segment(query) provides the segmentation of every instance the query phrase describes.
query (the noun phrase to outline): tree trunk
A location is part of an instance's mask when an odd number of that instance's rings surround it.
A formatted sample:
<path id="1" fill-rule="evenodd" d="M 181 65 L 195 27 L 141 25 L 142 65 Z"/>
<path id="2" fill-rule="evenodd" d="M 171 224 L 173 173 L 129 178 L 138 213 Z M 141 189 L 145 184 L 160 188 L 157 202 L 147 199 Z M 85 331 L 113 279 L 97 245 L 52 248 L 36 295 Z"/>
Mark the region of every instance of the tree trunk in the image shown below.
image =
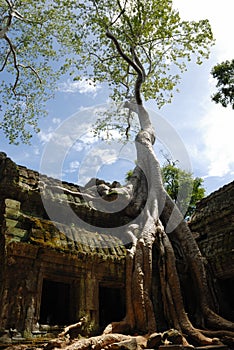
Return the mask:
<path id="1" fill-rule="evenodd" d="M 160 285 L 156 287 L 161 289 L 164 317 L 168 327 L 177 329 L 187 336 L 192 341 L 198 344 L 212 344 L 213 340 L 194 327 L 189 319 L 184 306 L 179 277 L 177 270 L 175 254 L 172 241 L 176 239 L 183 253 L 194 283 L 196 287 L 197 299 L 200 318 L 200 323 L 215 328 L 229 330 L 233 329 L 233 324 L 217 315 L 210 308 L 211 303 L 203 257 L 200 252 L 195 240 L 177 207 L 167 194 L 162 184 L 160 165 L 156 158 L 153 148 L 155 137 L 147 111 L 142 105 L 133 106 L 127 102 L 127 107 L 138 113 L 141 129 L 136 138 L 137 158 L 137 165 L 144 174 L 147 182 L 143 181 L 138 185 L 142 187 L 142 193 L 145 193 L 147 184 L 147 198 L 139 226 L 140 234 L 136 237 L 133 229 L 129 228 L 129 234 L 135 238 L 132 246 L 129 250 L 126 262 L 126 296 L 127 310 L 125 319 L 121 322 L 113 324 L 107 327 L 106 332 L 118 332 L 129 331 L 143 333 L 152 333 L 161 330 L 157 315 L 157 309 L 152 301 L 153 246 L 156 245 L 158 254 L 157 260 Z"/>
<path id="2" fill-rule="evenodd" d="M 200 324 L 206 326 L 210 325 L 215 328 L 222 328 L 228 330 L 233 329 L 233 324 L 216 315 L 211 309 L 211 301 L 203 258 L 193 237 L 179 210 L 167 194 L 163 186 L 160 167 L 153 149 L 155 138 L 155 133 L 148 114 L 143 105 L 141 94 L 141 87 L 145 79 L 144 67 L 136 55 L 129 56 L 123 50 L 117 38 L 108 30 L 106 34 L 112 41 L 119 55 L 136 73 L 134 95 L 136 103 L 126 102 L 125 107 L 137 114 L 141 129 L 136 138 L 137 160 L 138 168 L 145 174 L 138 178 L 145 179 L 138 184 L 142 191 L 138 190 L 138 194 L 147 192 L 147 199 L 140 195 L 134 200 L 145 204 L 140 216 L 139 229 L 140 234 L 134 237 L 134 227 L 129 227 L 128 236 L 133 237 L 132 246 L 128 254 L 126 268 L 126 294 L 127 310 L 125 319 L 121 322 L 111 324 L 105 331 L 120 332 L 124 330 L 150 333 L 160 330 L 161 325 L 158 321 L 159 303 L 153 304 L 153 296 L 152 291 L 161 289 L 160 293 L 163 305 L 164 317 L 168 326 L 173 327 L 181 331 L 196 343 L 201 344 L 212 344 L 213 340 L 194 328 L 185 310 L 173 244 L 174 239 L 179 244 L 193 281 L 194 286 L 196 286 L 197 302 Z M 152 278 L 153 261 L 157 261 L 159 278 Z M 153 249 L 156 245 L 158 254 L 157 259 L 153 259 Z M 161 286 L 152 286 L 153 280 L 158 282 Z"/>

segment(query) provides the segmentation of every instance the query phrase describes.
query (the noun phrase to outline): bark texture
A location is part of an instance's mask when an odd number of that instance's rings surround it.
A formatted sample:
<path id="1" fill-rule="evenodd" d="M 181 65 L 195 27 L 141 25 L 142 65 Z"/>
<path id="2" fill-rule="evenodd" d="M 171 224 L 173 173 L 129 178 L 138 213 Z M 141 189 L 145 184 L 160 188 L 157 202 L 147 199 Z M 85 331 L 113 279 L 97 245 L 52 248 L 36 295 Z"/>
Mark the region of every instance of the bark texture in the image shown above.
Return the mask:
<path id="1" fill-rule="evenodd" d="M 128 234 L 132 237 L 132 245 L 128 252 L 126 268 L 126 298 L 127 310 L 125 319 L 121 322 L 112 324 L 106 328 L 105 333 L 129 331 L 143 333 L 152 333 L 160 330 L 162 324 L 159 320 L 161 311 L 153 301 L 153 290 L 157 289 L 161 294 L 163 317 L 166 326 L 176 329 L 186 335 L 188 339 L 196 344 L 212 344 L 217 342 L 216 338 L 212 338 L 195 328 L 191 322 L 185 309 L 181 286 L 176 264 L 176 259 L 173 244 L 173 239 L 178 242 L 189 270 L 191 277 L 196 288 L 198 322 L 200 326 L 210 327 L 214 329 L 233 330 L 233 324 L 219 316 L 211 309 L 212 301 L 207 281 L 206 271 L 203 258 L 192 234 L 178 209 L 165 191 L 162 183 L 160 167 L 155 155 L 153 148 L 155 137 L 147 111 L 142 105 L 132 106 L 129 102 L 126 106 L 138 114 L 141 129 L 136 138 L 137 158 L 138 170 L 145 175 L 137 178 L 142 180 L 138 185 L 142 190 L 137 193 L 148 193 L 138 228 L 134 225 L 130 226 Z M 152 271 L 158 270 L 159 278 L 156 287 Z M 152 257 L 155 250 L 158 258 Z M 143 197 L 137 200 L 144 202 Z M 156 260 L 157 266 L 153 266 Z"/>

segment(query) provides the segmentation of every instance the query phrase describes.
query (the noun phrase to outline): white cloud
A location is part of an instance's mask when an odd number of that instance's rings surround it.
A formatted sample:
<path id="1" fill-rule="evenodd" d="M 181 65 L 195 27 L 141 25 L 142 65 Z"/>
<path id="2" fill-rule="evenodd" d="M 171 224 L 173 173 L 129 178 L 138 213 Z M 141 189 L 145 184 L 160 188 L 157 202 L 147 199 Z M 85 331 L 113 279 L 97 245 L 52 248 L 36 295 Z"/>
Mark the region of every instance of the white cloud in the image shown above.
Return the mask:
<path id="1" fill-rule="evenodd" d="M 227 0 L 223 3 L 211 0 L 174 0 L 174 7 L 178 9 L 182 19 L 189 20 L 195 20 L 208 19 L 211 25 L 214 37 L 216 41 L 211 52 L 211 58 L 207 63 L 206 70 L 202 71 L 204 76 L 207 76 L 207 86 L 205 86 L 206 82 L 201 80 L 199 76 L 195 76 L 192 71 L 189 72 L 190 76 L 190 80 L 197 84 L 198 89 L 200 84 L 200 97 L 197 93 L 195 104 L 193 101 L 193 92 L 191 91 L 191 100 L 193 109 L 190 113 L 193 117 L 190 124 L 186 119 L 187 129 L 186 139 L 190 139 L 187 146 L 192 160 L 196 168 L 207 177 L 223 177 L 232 172 L 234 167 L 234 159 L 233 155 L 234 143 L 233 133 L 234 127 L 234 116 L 231 108 L 225 108 L 212 102 L 210 97 L 216 89 L 216 82 L 209 73 L 213 65 L 222 61 L 232 59 L 234 54 L 232 42 L 232 34 L 234 30 L 233 14 L 234 6 L 233 0 Z"/>
<path id="2" fill-rule="evenodd" d="M 85 144 L 84 142 L 83 144 L 83 142 L 79 140 L 74 144 L 73 148 L 76 152 L 80 152 L 84 150 L 87 150 L 90 146 Z"/>
<path id="3" fill-rule="evenodd" d="M 226 0 L 221 5 L 220 1 L 206 0 L 174 0 L 174 7 L 178 9 L 180 13 L 182 19 L 191 20 L 209 19 L 216 42 L 215 49 L 218 62 L 219 61 L 225 60 L 233 58 L 233 48 L 231 36 L 234 30 L 233 17 L 234 4 L 233 0 Z"/>
<path id="4" fill-rule="evenodd" d="M 81 80 L 77 81 L 72 81 L 69 79 L 65 82 L 59 84 L 58 90 L 61 92 L 68 93 L 78 93 L 76 92 L 83 94 L 95 94 L 95 96 L 97 92 L 100 88 L 100 85 L 96 84 L 93 80 L 89 79 L 82 78 Z"/>
<path id="5" fill-rule="evenodd" d="M 233 112 L 230 107 L 226 109 L 221 106 L 214 105 L 207 112 L 201 124 L 201 134 L 203 139 L 204 145 L 204 149 L 200 157 L 204 157 L 206 161 L 208 168 L 208 176 L 224 176 L 230 172 L 234 165 L 234 159 L 233 155 L 234 143 L 233 133 L 234 127 L 234 119 Z"/>
<path id="6" fill-rule="evenodd" d="M 54 133 L 50 131 L 45 131 L 41 130 L 38 134 L 39 141 L 43 143 L 43 144 L 51 141 L 54 136 Z"/>
<path id="7" fill-rule="evenodd" d="M 60 124 L 61 123 L 61 119 L 59 118 L 53 118 L 52 121 L 53 124 Z"/>
<path id="8" fill-rule="evenodd" d="M 67 168 L 64 172 L 65 173 L 72 173 L 77 172 L 78 168 L 79 170 L 80 162 L 78 161 L 71 161 L 69 164 L 68 170 Z"/>
<path id="9" fill-rule="evenodd" d="M 99 146 L 95 147 L 88 152 L 85 158 L 81 164 L 80 163 L 79 176 L 79 182 L 81 185 L 85 185 L 91 178 L 95 178 L 102 167 L 104 165 L 110 165 L 116 162 L 117 158 L 118 160 L 119 153 L 118 149 L 110 149 L 106 144 L 102 143 Z"/>

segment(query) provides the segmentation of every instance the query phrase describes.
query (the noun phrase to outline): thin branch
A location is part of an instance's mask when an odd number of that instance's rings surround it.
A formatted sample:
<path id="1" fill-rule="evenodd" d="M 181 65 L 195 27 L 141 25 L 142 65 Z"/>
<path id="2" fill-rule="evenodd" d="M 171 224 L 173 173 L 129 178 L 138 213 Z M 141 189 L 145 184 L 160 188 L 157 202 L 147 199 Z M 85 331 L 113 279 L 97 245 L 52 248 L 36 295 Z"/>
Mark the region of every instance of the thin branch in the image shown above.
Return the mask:
<path id="1" fill-rule="evenodd" d="M 131 21 L 130 21 L 128 16 L 124 16 L 124 17 L 126 20 L 130 29 L 132 35 L 134 38 L 135 34 L 131 23 Z M 119 0 L 117 0 L 117 3 L 121 12 L 124 10 L 123 14 L 125 12 L 126 4 L 127 4 L 127 0 L 125 2 L 124 7 L 122 10 L 121 4 Z M 128 36 L 128 39 L 129 37 L 131 42 L 131 38 L 126 34 L 128 33 L 125 33 L 126 36 Z"/>
<path id="2" fill-rule="evenodd" d="M 125 135 L 128 141 L 129 137 L 129 133 L 131 126 L 130 122 L 131 116 L 131 112 L 129 108 L 128 112 L 127 121 L 127 125 L 128 123 L 126 130 L 125 131 Z"/>
<path id="3" fill-rule="evenodd" d="M 131 52 L 135 62 L 140 68 L 142 72 L 142 80 L 145 81 L 146 73 L 145 75 L 145 70 L 139 59 L 139 57 L 138 57 L 134 48 L 135 47 L 131 47 Z"/>
<path id="4" fill-rule="evenodd" d="M 117 50 L 122 58 L 139 74 L 142 74 L 141 69 L 129 58 L 130 57 L 125 54 L 120 46 L 119 42 L 118 41 L 114 35 L 109 31 L 107 31 L 106 34 L 106 36 L 112 40 L 115 45 Z"/>
<path id="5" fill-rule="evenodd" d="M 13 58 L 13 62 L 14 68 L 16 72 L 16 75 L 14 84 L 12 88 L 14 95 L 18 95 L 25 96 L 27 99 L 27 94 L 17 94 L 16 91 L 17 86 L 19 82 L 20 75 L 20 71 L 19 67 L 21 67 L 25 69 L 30 69 L 34 74 L 36 76 L 40 83 L 42 83 L 40 76 L 34 68 L 30 66 L 26 66 L 22 64 L 18 63 L 16 50 L 15 49 L 13 44 L 11 40 L 6 34 L 11 25 L 13 17 L 15 17 L 20 20 L 26 22 L 28 21 L 24 19 L 24 18 L 18 11 L 14 10 L 14 4 L 9 0 L 5 0 L 9 8 L 9 15 L 5 17 L 7 20 L 6 26 L 0 30 L 0 38 L 4 39 L 8 44 L 9 48 L 9 49 L 8 53 L 7 53 L 1 68 L 0 71 L 1 72 L 4 70 L 7 64 L 9 58 L 12 53 Z"/>
<path id="6" fill-rule="evenodd" d="M 142 105 L 142 100 L 140 92 L 140 89 L 144 78 L 143 73 L 141 69 L 129 56 L 124 53 L 118 41 L 114 35 L 109 31 L 107 31 L 106 34 L 106 36 L 112 40 L 117 50 L 122 58 L 136 71 L 137 75 L 137 77 L 135 85 L 135 96 L 137 104 Z"/>
<path id="7" fill-rule="evenodd" d="M 7 53 L 2 66 L 0 70 L 1 73 L 3 70 L 4 70 L 7 63 L 9 57 L 11 53 L 11 50 L 9 50 L 8 53 Z"/>
<path id="8" fill-rule="evenodd" d="M 99 56 L 99 55 L 94 52 L 89 52 L 89 55 L 92 55 L 96 57 L 99 61 L 103 63 L 103 62 L 112 60 L 119 57 L 118 55 L 114 55 L 106 58 L 104 59 Z"/>
<path id="9" fill-rule="evenodd" d="M 114 21 L 112 21 L 110 25 L 113 26 L 124 13 L 125 12 L 125 8 L 124 7 Z"/>
<path id="10" fill-rule="evenodd" d="M 13 5 L 9 0 L 5 0 L 5 1 L 8 5 L 11 10 L 13 9 Z"/>
<path id="11" fill-rule="evenodd" d="M 3 65 L 1 69 L 1 71 L 5 68 L 7 61 L 11 53 L 13 56 L 14 68 L 16 71 L 16 76 L 14 84 L 12 90 L 15 96 L 18 95 L 19 95 L 23 96 L 27 98 L 27 95 L 25 94 L 17 94 L 16 91 L 17 86 L 19 81 L 20 75 L 20 71 L 19 67 L 21 67 L 25 69 L 30 69 L 34 74 L 36 76 L 40 83 L 42 83 L 41 79 L 38 73 L 34 68 L 30 66 L 26 66 L 22 64 L 18 63 L 17 59 L 17 55 L 13 45 L 11 41 L 8 37 L 9 36 L 5 35 L 4 38 L 7 42 L 10 48 L 10 49 L 5 60 Z"/>
<path id="12" fill-rule="evenodd" d="M 144 46 L 143 45 L 142 49 L 148 61 L 149 67 L 147 71 L 147 74 L 144 75 L 148 76 L 152 71 L 152 56 L 151 58 L 152 47 L 149 48 L 149 52 L 148 53 Z"/>
<path id="13" fill-rule="evenodd" d="M 173 45 L 174 44 L 170 45 L 167 49 L 165 49 L 159 57 L 157 61 L 156 61 L 154 65 L 152 65 L 152 71 L 154 71 L 158 65 L 158 63 L 162 60 L 162 56 L 163 58 L 167 52 L 172 49 Z"/>
<path id="14" fill-rule="evenodd" d="M 10 14 L 4 17 L 2 21 L 3 24 L 5 19 L 6 19 L 6 25 L 4 27 L 0 27 L 0 39 L 3 39 L 9 29 L 11 25 L 12 19 L 12 17 L 11 12 Z"/>
<path id="15" fill-rule="evenodd" d="M 17 85 L 19 80 L 20 72 L 17 61 L 17 56 L 13 45 L 11 41 L 8 37 L 6 34 L 4 37 L 4 39 L 7 41 L 10 48 L 10 51 L 12 54 L 13 55 L 14 67 L 16 71 L 16 77 L 15 82 L 13 86 L 12 91 L 13 91 L 15 95 L 16 93 L 15 94 L 16 87 Z"/>
<path id="16" fill-rule="evenodd" d="M 31 66 L 26 66 L 22 64 L 18 64 L 18 67 L 21 67 L 25 69 L 30 69 L 36 76 L 40 83 L 41 85 L 42 81 L 37 71 Z"/>

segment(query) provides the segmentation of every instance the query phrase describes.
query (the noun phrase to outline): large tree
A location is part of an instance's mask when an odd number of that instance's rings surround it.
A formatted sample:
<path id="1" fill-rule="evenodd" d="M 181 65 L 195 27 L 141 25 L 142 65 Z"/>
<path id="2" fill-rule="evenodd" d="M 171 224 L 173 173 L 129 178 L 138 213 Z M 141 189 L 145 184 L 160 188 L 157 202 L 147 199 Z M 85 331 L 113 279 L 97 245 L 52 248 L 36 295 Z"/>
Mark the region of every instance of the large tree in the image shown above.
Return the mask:
<path id="1" fill-rule="evenodd" d="M 122 101 L 126 114 L 121 115 L 125 119 L 127 134 L 133 117 L 137 118 L 140 126 L 135 141 L 137 152 L 137 164 L 130 183 L 125 188 L 115 189 L 120 195 L 132 198 L 138 218 L 134 225 L 130 223 L 126 233 L 129 240 L 126 261 L 126 316 L 121 322 L 113 323 L 107 327 L 106 332 L 127 332 L 150 333 L 167 328 L 174 328 L 188 336 L 190 341 L 202 344 L 213 344 L 212 332 L 199 330 L 191 323 L 191 316 L 198 327 L 230 330 L 234 325 L 213 312 L 212 296 L 209 290 L 204 260 L 192 235 L 178 208 L 164 189 L 159 163 L 154 152 L 155 132 L 143 101 L 153 97 L 160 106 L 171 100 L 173 90 L 179 81 L 180 73 L 186 70 L 186 62 L 195 57 L 200 65 L 203 58 L 208 58 L 209 48 L 213 41 L 211 29 L 207 19 L 196 22 L 182 21 L 177 10 L 173 10 L 171 0 L 92 0 L 79 5 L 79 21 L 76 33 L 81 40 L 77 45 L 78 53 L 75 59 L 79 73 L 76 79 L 91 78 L 95 81 L 108 83 L 112 90 L 111 97 L 117 102 Z M 179 268 L 176 259 L 177 250 L 190 277 L 190 282 L 196 289 L 193 302 L 195 306 L 194 315 L 187 312 L 190 297 L 181 287 Z M 101 344 L 116 341 L 116 338 L 106 335 L 102 343 L 93 340 L 75 348 L 90 347 L 99 349 Z M 17 70 L 13 61 L 13 68 Z"/>
<path id="2" fill-rule="evenodd" d="M 117 332 L 138 332 L 151 333 L 166 327 L 173 327 L 185 334 L 196 343 L 205 344 L 212 344 L 213 340 L 194 327 L 185 307 L 186 301 L 189 305 L 189 296 L 185 297 L 181 287 L 175 251 L 179 248 L 184 263 L 188 268 L 192 283 L 196 288 L 196 325 L 229 330 L 234 326 L 213 311 L 212 297 L 209 289 L 204 261 L 192 234 L 178 208 L 164 189 L 159 163 L 154 152 L 155 132 L 143 101 L 153 97 L 160 107 L 171 99 L 173 88 L 177 85 L 180 73 L 186 70 L 186 62 L 196 57 L 198 63 L 208 56 L 210 46 L 213 40 L 211 29 L 207 19 L 196 22 L 181 21 L 178 11 L 173 9 L 171 0 L 95 0 L 88 3 L 80 17 L 86 22 L 86 38 L 76 65 L 82 73 L 96 81 L 107 82 L 112 89 L 111 97 L 116 101 L 123 101 L 123 106 L 128 112 L 126 116 L 126 128 L 130 129 L 129 116 L 132 115 L 138 118 L 140 127 L 135 140 L 137 152 L 137 165 L 134 171 L 131 184 L 126 190 L 136 203 L 136 210 L 143 209 L 137 224 L 130 225 L 126 233 L 132 239 L 126 260 L 126 317 L 120 322 L 110 324 L 106 331 Z M 121 188 L 120 195 L 124 194 Z"/>

